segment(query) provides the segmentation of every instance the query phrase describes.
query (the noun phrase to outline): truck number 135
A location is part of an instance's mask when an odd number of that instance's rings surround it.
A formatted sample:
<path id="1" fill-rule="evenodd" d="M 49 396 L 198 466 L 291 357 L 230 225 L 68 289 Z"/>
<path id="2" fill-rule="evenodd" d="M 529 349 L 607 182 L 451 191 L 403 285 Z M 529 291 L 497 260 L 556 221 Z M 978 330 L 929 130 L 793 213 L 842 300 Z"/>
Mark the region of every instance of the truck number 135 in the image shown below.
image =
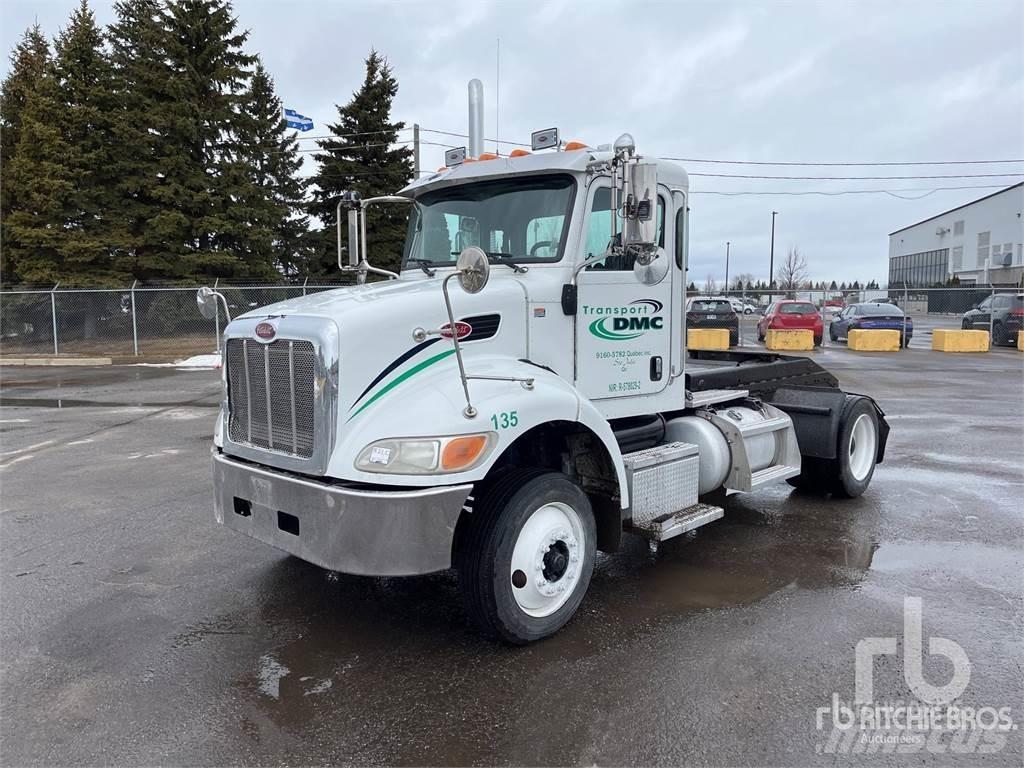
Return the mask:
<path id="1" fill-rule="evenodd" d="M 518 425 L 518 416 L 517 411 L 495 413 L 491 417 L 492 424 L 495 429 L 504 429 L 513 428 Z"/>

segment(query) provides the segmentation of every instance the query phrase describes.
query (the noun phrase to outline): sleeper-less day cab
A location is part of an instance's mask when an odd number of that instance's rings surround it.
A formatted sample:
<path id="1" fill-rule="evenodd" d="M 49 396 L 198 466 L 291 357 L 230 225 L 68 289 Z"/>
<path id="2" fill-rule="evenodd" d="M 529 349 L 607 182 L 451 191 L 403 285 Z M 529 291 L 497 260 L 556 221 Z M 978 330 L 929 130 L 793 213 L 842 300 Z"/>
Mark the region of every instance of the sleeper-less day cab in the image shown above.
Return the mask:
<path id="1" fill-rule="evenodd" d="M 835 378 L 808 359 L 753 352 L 686 353 L 684 327 L 689 192 L 686 172 L 676 164 L 639 157 L 627 133 L 611 146 L 562 145 L 550 130 L 534 144 L 554 149 L 462 162 L 412 183 L 392 197 L 363 200 L 349 195 L 339 202 L 339 262 L 342 208 L 349 208 L 349 269 L 357 272 L 361 284 L 262 307 L 232 320 L 224 332 L 224 398 L 212 452 L 217 522 L 327 569 L 353 574 L 401 576 L 456 568 L 469 615 L 484 631 L 521 644 L 553 634 L 571 618 L 586 594 L 597 551 L 615 551 L 624 531 L 659 542 L 723 517 L 720 496 L 782 481 L 848 498 L 863 493 L 883 456 L 888 426 L 871 398 L 843 393 Z M 404 206 L 410 221 L 400 274 L 369 283 L 365 231 L 365 212 L 375 206 Z M 203 288 L 198 298 L 203 311 L 215 313 L 220 294 Z"/>

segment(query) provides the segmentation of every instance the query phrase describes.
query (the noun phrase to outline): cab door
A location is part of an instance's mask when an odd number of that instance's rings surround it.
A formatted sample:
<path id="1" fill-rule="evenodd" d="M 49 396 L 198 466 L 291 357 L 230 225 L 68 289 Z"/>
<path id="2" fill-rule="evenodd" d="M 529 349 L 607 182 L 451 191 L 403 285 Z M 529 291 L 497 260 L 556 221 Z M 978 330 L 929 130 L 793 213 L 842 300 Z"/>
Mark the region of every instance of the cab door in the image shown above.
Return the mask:
<path id="1" fill-rule="evenodd" d="M 663 390 L 668 382 L 672 364 L 671 302 L 675 270 L 669 265 L 662 280 L 654 285 L 646 285 L 634 278 L 632 258 L 616 256 L 583 269 L 577 277 L 576 352 L 575 381 L 578 391 L 592 400 L 654 394 Z M 585 219 L 580 240 L 581 252 L 575 255 L 577 264 L 606 250 L 611 231 L 610 188 L 608 179 L 598 179 L 589 187 Z M 659 185 L 657 214 L 659 246 L 658 259 L 671 260 L 664 246 L 670 221 L 666 221 L 667 191 Z"/>

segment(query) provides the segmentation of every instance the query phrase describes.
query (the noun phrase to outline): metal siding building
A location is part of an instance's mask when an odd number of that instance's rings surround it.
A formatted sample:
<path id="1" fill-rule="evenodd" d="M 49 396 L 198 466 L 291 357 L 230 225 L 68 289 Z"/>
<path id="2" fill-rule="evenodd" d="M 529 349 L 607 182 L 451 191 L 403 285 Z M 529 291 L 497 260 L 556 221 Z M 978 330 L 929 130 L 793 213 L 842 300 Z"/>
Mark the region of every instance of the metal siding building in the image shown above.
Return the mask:
<path id="1" fill-rule="evenodd" d="M 929 287 L 945 284 L 955 275 L 961 284 L 1020 284 L 1024 272 L 1024 183 L 1022 182 L 889 234 L 889 287 Z"/>

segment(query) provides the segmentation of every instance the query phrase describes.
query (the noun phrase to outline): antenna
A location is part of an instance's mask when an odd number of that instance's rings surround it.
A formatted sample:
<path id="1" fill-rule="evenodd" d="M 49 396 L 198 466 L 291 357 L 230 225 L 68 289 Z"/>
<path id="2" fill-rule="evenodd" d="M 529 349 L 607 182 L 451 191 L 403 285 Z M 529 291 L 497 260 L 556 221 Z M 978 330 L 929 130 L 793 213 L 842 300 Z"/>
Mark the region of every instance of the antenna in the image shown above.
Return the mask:
<path id="1" fill-rule="evenodd" d="M 499 154 L 500 132 L 500 36 L 496 40 L 496 93 L 495 97 L 496 105 L 495 146 L 495 154 Z"/>

